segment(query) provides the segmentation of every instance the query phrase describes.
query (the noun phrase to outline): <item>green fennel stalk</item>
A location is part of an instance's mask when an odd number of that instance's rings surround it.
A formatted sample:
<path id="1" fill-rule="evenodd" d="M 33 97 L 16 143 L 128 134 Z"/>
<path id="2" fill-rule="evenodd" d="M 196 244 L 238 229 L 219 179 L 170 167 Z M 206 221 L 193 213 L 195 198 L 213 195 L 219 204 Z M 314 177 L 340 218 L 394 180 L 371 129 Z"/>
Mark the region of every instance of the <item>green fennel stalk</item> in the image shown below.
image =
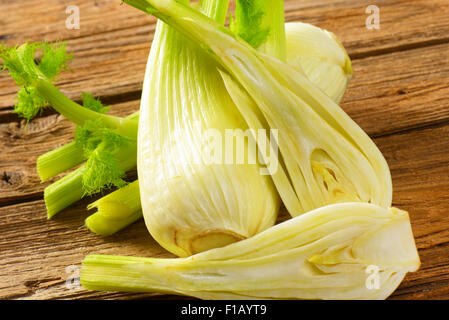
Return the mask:
<path id="1" fill-rule="evenodd" d="M 85 161 L 85 157 L 83 153 L 83 148 L 78 144 L 74 141 L 73 141 L 55 149 L 50 151 L 38 157 L 36 163 L 36 167 L 40 178 L 42 182 L 43 182 L 55 176 L 72 168 Z"/>
<path id="2" fill-rule="evenodd" d="M 73 141 L 39 156 L 36 162 L 37 170 L 41 181 L 45 181 L 78 165 L 86 160 L 84 153 L 83 146 L 75 141 Z M 139 113 L 135 112 L 126 118 L 137 120 Z M 122 151 L 117 151 L 117 153 L 122 153 Z"/>
<path id="3" fill-rule="evenodd" d="M 85 221 L 86 227 L 93 232 L 104 236 L 108 236 L 122 229 L 142 217 L 141 205 L 140 200 L 139 183 L 137 180 L 111 193 L 92 203 L 88 207 L 88 209 L 96 208 L 97 212 L 89 216 Z"/>
<path id="4" fill-rule="evenodd" d="M 286 47 L 284 8 L 284 0 L 278 0 L 273 1 L 269 0 L 254 0 L 250 1 L 244 0 L 237 0 L 234 15 L 234 19 L 230 18 L 230 30 L 239 36 L 258 51 L 263 52 L 279 59 L 285 61 L 287 56 Z"/>
<path id="5" fill-rule="evenodd" d="M 3 63 L 1 70 L 8 70 L 10 75 L 21 88 L 18 93 L 18 97 L 14 112 L 25 118 L 29 121 L 49 105 L 77 125 L 76 141 L 44 155 L 37 160 L 38 173 L 43 181 L 78 164 L 85 159 L 87 164 L 45 189 L 44 196 L 47 206 L 49 218 L 84 195 L 89 195 L 113 186 L 121 187 L 127 184 L 121 179 L 125 172 L 135 166 L 136 143 L 137 129 L 138 123 L 135 118 L 122 118 L 104 114 L 108 109 L 91 95 L 83 93 L 83 106 L 69 99 L 52 84 L 59 71 L 67 69 L 67 61 L 72 58 L 66 51 L 65 45 L 61 43 L 52 44 L 44 43 L 27 43 L 17 47 L 0 46 L 0 58 Z M 36 62 L 35 57 L 39 51 L 41 54 L 40 61 Z M 121 153 L 128 152 L 127 158 Z"/>
<path id="6" fill-rule="evenodd" d="M 27 119 L 29 121 L 35 116 L 45 107 L 49 104 L 58 112 L 77 125 L 83 126 L 86 121 L 101 118 L 105 125 L 114 130 L 119 134 L 131 139 L 135 139 L 137 134 L 137 123 L 133 120 L 125 120 L 121 118 L 98 113 L 82 106 L 71 100 L 62 93 L 53 85 L 53 81 L 60 71 L 67 69 L 67 63 L 72 57 L 66 53 L 66 48 L 64 44 L 51 44 L 46 43 L 26 43 L 18 47 L 12 47 L 0 46 L 0 57 L 3 61 L 2 70 L 8 70 L 10 75 L 21 88 L 18 97 L 18 102 L 15 107 L 15 112 Z M 36 64 L 34 58 L 38 50 L 42 50 L 42 57 L 40 63 Z"/>
<path id="7" fill-rule="evenodd" d="M 83 180 L 88 166 L 84 165 L 69 173 L 57 181 L 51 184 L 44 189 L 44 200 L 46 205 L 48 218 L 52 218 L 53 216 L 77 201 L 83 198 L 86 194 L 83 185 Z M 121 152 L 116 155 L 117 167 L 114 171 L 119 170 L 122 172 L 126 172 L 136 167 L 136 161 L 137 145 L 134 143 L 119 149 Z M 95 178 L 95 169 L 93 169 L 91 173 L 94 180 Z"/>
<path id="8" fill-rule="evenodd" d="M 283 1 L 276 1 L 275 6 L 281 9 L 272 14 L 271 8 L 268 15 L 267 10 L 266 0 L 248 3 L 237 1 L 237 8 L 233 25 L 241 31 L 250 30 L 247 40 L 255 34 L 263 34 L 263 38 L 259 36 L 257 45 L 259 49 L 279 56 L 284 58 L 285 54 L 285 37 L 283 12 Z M 136 197 L 132 192 L 139 192 L 138 185 L 136 182 L 136 188 L 122 188 L 104 197 L 95 203 L 99 211 L 93 215 L 86 219 L 86 226 L 93 232 L 104 235 L 109 235 L 135 221 L 131 216 L 137 218 L 142 214 L 140 208 L 140 197 Z M 200 10 L 220 23 L 224 23 L 227 5 L 227 1 L 204 1 L 200 3 Z M 249 16 L 245 13 L 250 12 L 257 12 L 256 17 L 258 18 L 254 19 L 254 14 Z M 107 212 L 114 212 L 114 218 L 110 219 Z"/>

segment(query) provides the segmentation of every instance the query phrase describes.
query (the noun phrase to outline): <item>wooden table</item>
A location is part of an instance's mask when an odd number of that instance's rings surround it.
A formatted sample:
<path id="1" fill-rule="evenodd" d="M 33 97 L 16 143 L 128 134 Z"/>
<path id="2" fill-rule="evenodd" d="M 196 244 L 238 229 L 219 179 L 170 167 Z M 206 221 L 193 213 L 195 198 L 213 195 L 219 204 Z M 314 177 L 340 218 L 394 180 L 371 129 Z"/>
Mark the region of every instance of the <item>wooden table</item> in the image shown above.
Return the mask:
<path id="1" fill-rule="evenodd" d="M 372 1 L 350 0 L 287 0 L 286 5 L 286 20 L 308 22 L 332 31 L 341 39 L 352 59 L 355 73 L 342 106 L 374 140 L 386 157 L 392 172 L 394 188 L 394 205 L 409 211 L 422 263 L 419 271 L 408 276 L 391 298 L 398 299 L 449 299 L 449 12 L 449 4 L 446 0 Z M 79 299 L 84 298 L 121 299 L 153 297 L 149 294 L 100 293 L 68 285 L 66 281 L 74 277 L 85 255 L 95 253 L 169 257 L 148 234 L 142 220 L 113 236 L 104 238 L 91 233 L 82 225 L 89 214 L 85 208 L 91 199 L 84 200 L 63 211 L 51 220 L 47 220 L 42 195 L 46 183 L 40 183 L 35 167 L 36 157 L 71 140 L 74 128 L 67 120 L 50 110 L 27 125 L 12 112 L 17 88 L 5 74 L 0 74 L 0 299 Z M 10 45 L 46 39 L 50 41 L 64 39 L 74 56 L 70 71 L 64 72 L 57 84 L 70 98 L 79 99 L 81 91 L 93 93 L 112 106 L 112 113 L 123 115 L 138 109 L 144 70 L 155 26 L 155 19 L 114 0 L 21 0 L 14 1 L 0 0 L 0 40 Z M 367 30 L 365 9 L 370 3 L 380 7 L 380 29 Z M 77 5 L 80 9 L 80 30 L 65 29 L 67 5 Z"/>

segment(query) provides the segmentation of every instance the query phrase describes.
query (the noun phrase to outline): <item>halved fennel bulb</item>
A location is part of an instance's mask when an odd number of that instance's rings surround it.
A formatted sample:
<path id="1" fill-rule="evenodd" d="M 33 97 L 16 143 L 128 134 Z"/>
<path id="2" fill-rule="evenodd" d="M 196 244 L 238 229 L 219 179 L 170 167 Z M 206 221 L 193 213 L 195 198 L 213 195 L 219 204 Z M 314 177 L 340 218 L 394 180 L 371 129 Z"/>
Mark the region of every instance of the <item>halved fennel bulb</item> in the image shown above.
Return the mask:
<path id="1" fill-rule="evenodd" d="M 152 291 L 187 295 L 207 299 L 384 299 L 394 291 L 407 273 L 416 271 L 420 264 L 407 212 L 395 208 L 385 209 L 375 205 L 357 202 L 336 204 L 319 208 L 276 225 L 248 239 L 186 258 L 165 259 L 96 255 L 87 256 L 83 262 L 81 273 L 81 283 L 85 288 L 93 290 L 131 291 Z"/>
<path id="2" fill-rule="evenodd" d="M 245 163 L 208 162 L 203 159 L 216 149 L 212 144 L 217 141 L 204 138 L 208 129 L 213 129 L 225 138 L 225 129 L 247 129 L 247 125 L 230 97 L 217 70 L 217 64 L 200 48 L 168 25 L 158 22 L 147 66 L 140 109 L 138 141 L 138 171 L 142 208 L 146 226 L 153 237 L 167 250 L 179 256 L 186 256 L 250 237 L 274 224 L 279 206 L 278 195 L 269 176 L 261 174 L 261 166 L 250 162 L 248 157 L 256 157 L 245 144 Z"/>
<path id="3" fill-rule="evenodd" d="M 295 66 L 307 76 L 309 80 L 336 102 L 340 102 L 346 90 L 347 85 L 352 76 L 352 67 L 350 59 L 346 51 L 343 46 L 334 34 L 328 31 L 306 23 L 296 22 L 290 22 L 285 24 L 287 55 L 287 64 Z"/>
<path id="4" fill-rule="evenodd" d="M 284 204 L 293 217 L 332 203 L 352 201 L 368 202 L 387 208 L 391 205 L 392 193 L 391 177 L 387 163 L 378 148 L 363 130 L 330 98 L 310 81 L 300 72 L 280 60 L 257 51 L 230 31 L 192 8 L 172 0 L 154 0 L 136 1 L 125 1 L 135 6 L 138 1 L 140 8 L 158 17 L 189 37 L 200 45 L 220 63 L 229 76 L 225 79 L 228 90 L 251 129 L 266 128 L 277 129 L 279 134 L 278 145 L 282 158 L 281 164 L 275 172 L 271 172 L 274 182 Z"/>

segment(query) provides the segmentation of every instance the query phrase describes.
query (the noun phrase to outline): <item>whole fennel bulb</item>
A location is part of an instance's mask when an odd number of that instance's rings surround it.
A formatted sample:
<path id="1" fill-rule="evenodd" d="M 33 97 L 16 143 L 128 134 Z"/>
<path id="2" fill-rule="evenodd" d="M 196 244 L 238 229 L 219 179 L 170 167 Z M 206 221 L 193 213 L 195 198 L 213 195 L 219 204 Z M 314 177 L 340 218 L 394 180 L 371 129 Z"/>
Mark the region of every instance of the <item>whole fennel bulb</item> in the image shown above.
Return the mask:
<path id="1" fill-rule="evenodd" d="M 328 31 L 306 23 L 296 22 L 290 22 L 285 24 L 287 55 L 287 64 L 295 66 L 306 75 L 308 79 L 324 92 L 337 103 L 340 102 L 346 90 L 348 83 L 352 76 L 352 67 L 350 59 L 343 46 L 334 34 Z"/>
<path id="2" fill-rule="evenodd" d="M 206 163 L 202 157 L 210 151 L 212 141 L 204 141 L 204 132 L 209 129 L 217 130 L 224 135 L 226 129 L 247 129 L 246 125 L 229 95 L 217 70 L 217 64 L 200 48 L 168 25 L 159 21 L 152 45 L 143 86 L 139 123 L 138 144 L 138 171 L 142 208 L 146 225 L 152 236 L 167 250 L 179 256 L 186 256 L 212 248 L 221 246 L 250 237 L 274 224 L 279 206 L 279 199 L 270 177 L 261 173 L 259 164 L 249 164 L 247 160 L 244 164 Z M 256 157 L 245 147 L 245 156 Z"/>

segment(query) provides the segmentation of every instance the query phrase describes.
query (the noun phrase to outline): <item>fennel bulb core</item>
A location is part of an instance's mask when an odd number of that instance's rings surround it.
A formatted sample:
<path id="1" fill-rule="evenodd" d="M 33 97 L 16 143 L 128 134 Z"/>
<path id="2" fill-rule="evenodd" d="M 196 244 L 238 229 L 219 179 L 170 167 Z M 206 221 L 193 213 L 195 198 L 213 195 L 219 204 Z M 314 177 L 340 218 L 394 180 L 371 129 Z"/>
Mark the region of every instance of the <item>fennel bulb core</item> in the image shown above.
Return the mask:
<path id="1" fill-rule="evenodd" d="M 328 31 L 306 23 L 296 22 L 290 22 L 285 24 L 287 52 L 287 63 L 302 72 L 313 83 L 337 103 L 340 102 L 346 90 L 348 82 L 352 77 L 353 72 L 352 68 L 351 61 L 344 47 L 334 34 Z"/>

